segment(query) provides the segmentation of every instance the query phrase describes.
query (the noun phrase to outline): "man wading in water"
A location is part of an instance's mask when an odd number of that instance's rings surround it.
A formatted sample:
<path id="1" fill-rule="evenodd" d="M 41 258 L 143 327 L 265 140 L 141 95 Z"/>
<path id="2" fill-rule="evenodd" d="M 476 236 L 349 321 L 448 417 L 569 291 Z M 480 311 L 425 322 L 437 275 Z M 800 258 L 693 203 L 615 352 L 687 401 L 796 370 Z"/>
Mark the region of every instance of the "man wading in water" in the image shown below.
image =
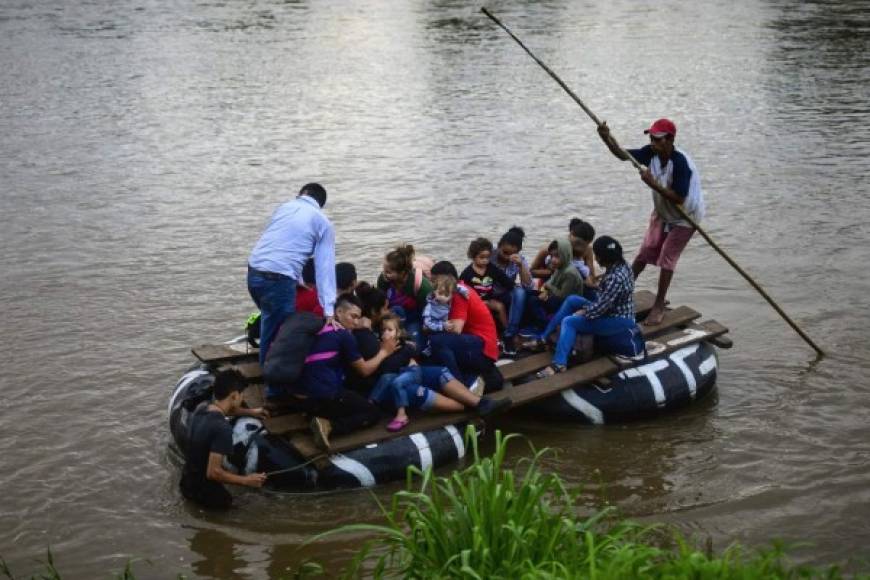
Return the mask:
<path id="1" fill-rule="evenodd" d="M 188 442 L 185 455 L 186 460 L 180 484 L 182 494 L 187 498 L 209 508 L 221 509 L 231 507 L 232 497 L 221 483 L 227 483 L 261 488 L 266 481 L 266 473 L 256 473 L 242 476 L 233 474 L 222 467 L 223 458 L 233 452 L 233 431 L 226 417 L 246 415 L 262 418 L 266 416 L 265 410 L 242 408 L 241 390 L 245 384 L 238 372 L 233 370 L 219 373 L 215 378 L 213 386 L 214 400 L 211 404 L 199 406 L 191 416 Z"/>
<path id="2" fill-rule="evenodd" d="M 653 307 L 643 324 L 654 325 L 661 323 L 664 313 L 666 294 L 671 282 L 678 259 L 695 230 L 680 214 L 674 206 L 679 205 L 697 224 L 702 219 L 704 212 L 703 194 L 701 190 L 699 174 L 689 155 L 673 146 L 677 128 L 672 121 L 663 118 L 657 120 L 644 132 L 650 136 L 650 144 L 638 149 L 631 149 L 627 152 L 640 163 L 649 168 L 641 173 L 641 178 L 653 191 L 653 209 L 642 246 L 632 265 L 635 280 L 649 263 L 659 266 L 660 272 L 656 298 Z M 604 143 L 617 158 L 624 160 L 628 158 L 611 135 L 605 122 L 598 126 L 598 132 Z"/>

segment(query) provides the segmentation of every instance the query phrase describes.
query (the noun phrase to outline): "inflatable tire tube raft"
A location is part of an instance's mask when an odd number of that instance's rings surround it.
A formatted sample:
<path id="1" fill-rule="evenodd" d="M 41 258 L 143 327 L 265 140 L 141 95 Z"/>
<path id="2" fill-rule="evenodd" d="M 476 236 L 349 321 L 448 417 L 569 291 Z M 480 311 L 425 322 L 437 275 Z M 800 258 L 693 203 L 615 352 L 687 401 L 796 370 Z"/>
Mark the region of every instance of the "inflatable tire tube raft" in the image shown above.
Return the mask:
<path id="1" fill-rule="evenodd" d="M 464 435 L 465 424 L 458 424 L 422 433 L 411 433 L 406 436 L 368 445 L 354 450 L 329 456 L 326 467 L 318 470 L 297 454 L 283 438 L 268 434 L 260 420 L 250 417 L 241 417 L 233 420 L 234 454 L 225 458 L 224 467 L 234 473 L 244 474 L 285 470 L 289 471 L 268 477 L 267 488 L 290 492 L 309 492 L 366 487 L 404 479 L 408 465 L 414 465 L 423 469 L 436 468 L 453 463 L 465 456 Z M 215 377 L 205 365 L 196 365 L 184 374 L 172 390 L 168 406 L 170 432 L 176 448 L 183 454 L 187 446 L 189 417 L 198 404 L 211 398 L 211 386 Z"/>
<path id="2" fill-rule="evenodd" d="M 610 376 L 604 381 L 565 390 L 556 395 L 528 405 L 528 411 L 534 415 L 593 424 L 604 424 L 652 417 L 684 406 L 704 397 L 714 389 L 717 375 L 718 361 L 715 348 L 707 342 L 701 342 L 660 357 L 652 357 L 645 363 Z"/>

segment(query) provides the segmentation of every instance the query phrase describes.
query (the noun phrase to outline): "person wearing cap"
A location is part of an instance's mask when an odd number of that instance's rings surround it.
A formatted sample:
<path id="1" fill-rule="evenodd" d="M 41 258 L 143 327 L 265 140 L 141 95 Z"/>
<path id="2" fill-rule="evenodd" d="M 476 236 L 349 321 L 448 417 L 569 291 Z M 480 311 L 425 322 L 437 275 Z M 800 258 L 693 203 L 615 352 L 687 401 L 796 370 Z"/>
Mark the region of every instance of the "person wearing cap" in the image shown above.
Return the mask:
<path id="1" fill-rule="evenodd" d="M 267 352 L 277 333 L 278 328 L 295 309 L 297 284 L 301 283 L 303 269 L 307 261 L 313 256 L 318 299 L 329 324 L 333 323 L 334 309 L 336 297 L 335 262 L 335 237 L 333 225 L 321 210 L 326 202 L 326 191 L 320 184 L 310 183 L 303 186 L 295 200 L 283 204 L 276 209 L 263 233 L 251 253 L 248 262 L 247 284 L 250 295 L 261 312 L 261 325 L 259 359 L 262 367 Z"/>
<path id="2" fill-rule="evenodd" d="M 655 121 L 643 132 L 649 135 L 650 143 L 638 149 L 622 150 L 611 134 L 605 122 L 598 126 L 598 132 L 605 144 L 617 158 L 628 161 L 628 154 L 647 168 L 641 172 L 641 179 L 652 189 L 653 207 L 648 226 L 641 248 L 632 265 L 634 277 L 638 277 L 648 263 L 657 265 L 660 269 L 656 298 L 652 309 L 646 319 L 645 324 L 654 325 L 661 323 L 664 313 L 666 296 L 679 257 L 694 233 L 694 228 L 680 213 L 675 206 L 680 206 L 696 224 L 702 219 L 704 212 L 704 202 L 699 173 L 691 158 L 683 151 L 675 147 L 674 142 L 677 130 L 675 124 L 670 119 L 662 118 Z"/>

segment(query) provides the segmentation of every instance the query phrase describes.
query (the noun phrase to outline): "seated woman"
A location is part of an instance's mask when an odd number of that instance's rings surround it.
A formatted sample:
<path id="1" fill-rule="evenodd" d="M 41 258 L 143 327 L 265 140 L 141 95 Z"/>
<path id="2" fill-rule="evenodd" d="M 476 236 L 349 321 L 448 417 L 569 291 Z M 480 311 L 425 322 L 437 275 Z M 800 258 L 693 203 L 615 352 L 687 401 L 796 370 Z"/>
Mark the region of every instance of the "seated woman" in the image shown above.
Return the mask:
<path id="1" fill-rule="evenodd" d="M 491 258 L 492 264 L 501 269 L 510 280 L 514 282 L 513 290 L 509 292 L 505 289 L 497 287 L 496 299 L 503 301 L 508 310 L 507 324 L 503 334 L 503 351 L 506 356 L 513 356 L 517 354 L 519 328 L 524 312 L 527 294 L 534 288 L 531 272 L 528 262 L 521 254 L 525 233 L 523 229 L 517 226 L 513 226 L 501 237 Z"/>
<path id="2" fill-rule="evenodd" d="M 321 448 L 328 449 L 330 434 L 342 435 L 376 423 L 380 417 L 380 411 L 366 398 L 345 386 L 345 369 L 349 368 L 364 378 L 374 372 L 383 361 L 398 348 L 397 341 L 381 341 L 378 353 L 367 361 L 362 357 L 350 329 L 356 328 L 361 315 L 360 304 L 356 297 L 346 294 L 338 297 L 335 306 L 335 320 L 345 328 L 325 326 L 317 335 L 307 357 L 299 381 L 287 387 L 284 396 L 296 406 L 313 417 L 311 427 L 316 442 Z"/>
<path id="3" fill-rule="evenodd" d="M 561 239 L 552 241 L 549 247 L 550 253 L 549 266 L 551 270 L 551 274 L 538 295 L 531 295 L 527 302 L 527 314 L 531 322 L 539 328 L 546 325 L 551 315 L 556 312 L 564 300 L 569 296 L 582 293 L 583 285 L 580 274 L 572 263 L 572 245 L 568 239 Z"/>
<path id="4" fill-rule="evenodd" d="M 361 306 L 361 317 L 357 326 L 352 331 L 361 355 L 365 360 L 371 359 L 377 355 L 381 348 L 381 340 L 380 333 L 383 319 L 395 315 L 390 311 L 385 293 L 365 282 L 357 284 L 356 293 Z M 385 374 L 396 374 L 402 368 L 410 364 L 412 358 L 416 353 L 415 344 L 401 340 L 396 350 L 382 361 L 374 371 L 367 376 L 362 376 L 351 370 L 353 378 L 349 387 L 365 397 Z"/>
<path id="5" fill-rule="evenodd" d="M 413 364 L 399 369 L 395 374 L 389 373 L 383 374 L 369 396 L 370 400 L 396 411 L 395 417 L 387 426 L 387 430 L 395 432 L 404 429 L 409 423 L 408 408 L 440 412 L 457 412 L 467 409 L 476 409 L 480 415 L 485 416 L 509 405 L 486 397 L 480 397 L 468 390 L 465 385 L 455 378 L 446 367 L 422 366 Z M 381 320 L 381 340 L 401 339 L 402 331 L 399 318 L 391 313 Z"/>
<path id="6" fill-rule="evenodd" d="M 454 291 L 444 332 L 431 335 L 430 342 L 432 362 L 448 368 L 453 376 L 458 378 L 466 384 L 470 384 L 477 376 L 482 376 L 488 392 L 498 390 L 503 387 L 503 378 L 495 365 L 499 355 L 497 341 L 496 327 L 490 311 L 474 290 L 459 282 L 466 292 Z M 443 276 L 449 276 L 455 281 L 458 277 L 456 269 L 449 261 L 440 261 L 432 267 L 433 280 Z"/>
<path id="7" fill-rule="evenodd" d="M 420 339 L 422 312 L 426 304 L 426 298 L 432 290 L 431 284 L 422 271 L 414 266 L 415 254 L 414 247 L 408 243 L 397 247 L 385 256 L 382 273 L 378 278 L 376 286 L 386 293 L 390 307 L 402 320 L 406 330 L 411 338 L 418 346 L 422 346 Z"/>
<path id="8" fill-rule="evenodd" d="M 599 343 L 606 342 L 607 350 L 615 354 L 635 357 L 644 354 L 644 343 L 642 334 L 636 323 L 633 297 L 634 287 L 634 277 L 632 271 L 623 258 L 621 244 L 611 237 L 602 235 L 593 244 L 594 257 L 606 271 L 601 279 L 597 299 L 590 302 L 581 297 L 573 298 L 566 302 L 561 323 L 561 330 L 552 364 L 538 373 L 538 379 L 564 371 L 578 334 L 594 335 Z M 572 315 L 567 315 L 571 308 L 570 304 L 583 306 Z"/>

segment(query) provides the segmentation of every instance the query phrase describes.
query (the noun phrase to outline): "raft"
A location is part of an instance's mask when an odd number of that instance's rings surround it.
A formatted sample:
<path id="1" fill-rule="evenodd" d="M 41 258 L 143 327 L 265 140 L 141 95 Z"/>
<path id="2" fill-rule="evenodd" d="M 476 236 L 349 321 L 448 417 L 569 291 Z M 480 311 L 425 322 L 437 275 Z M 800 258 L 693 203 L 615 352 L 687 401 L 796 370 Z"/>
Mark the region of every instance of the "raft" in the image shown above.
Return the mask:
<path id="1" fill-rule="evenodd" d="M 439 467 L 455 463 L 466 455 L 463 435 L 466 423 L 461 422 L 384 441 L 366 444 L 352 450 L 326 455 L 301 452 L 285 434 L 270 433 L 263 421 L 250 417 L 234 418 L 233 431 L 234 453 L 225 459 L 224 468 L 234 473 L 279 472 L 267 478 L 267 488 L 292 492 L 309 492 L 366 487 L 404 479 L 408 465 L 414 465 L 422 469 Z M 214 379 L 214 369 L 205 364 L 198 364 L 187 371 L 177 383 L 170 398 L 169 411 L 170 432 L 177 450 L 184 454 L 188 440 L 188 421 L 190 415 L 199 403 L 210 400 L 210 389 Z"/>
<path id="2" fill-rule="evenodd" d="M 649 418 L 679 409 L 703 398 L 715 389 L 718 367 L 717 347 L 728 348 L 727 329 L 714 321 L 694 322 L 701 315 L 685 306 L 668 310 L 661 325 L 642 328 L 649 344 L 661 351 L 636 362 L 600 356 L 546 379 L 534 379 L 534 373 L 550 362 L 551 353 L 539 353 L 514 361 L 501 361 L 500 368 L 506 380 L 506 388 L 490 395 L 494 398 L 511 397 L 514 406 L 507 412 L 520 408 L 532 417 L 595 425 Z M 271 472 L 266 485 L 272 489 L 293 492 L 309 492 L 366 487 L 403 479 L 409 466 L 435 469 L 457 463 L 466 454 L 464 435 L 468 424 L 480 426 L 482 420 L 474 413 L 427 414 L 414 417 L 409 427 L 415 432 L 388 433 L 385 423 L 331 440 L 329 453 L 317 449 L 307 428 L 308 420 L 300 414 L 284 415 L 263 420 L 247 417 L 233 419 L 234 453 L 226 458 L 224 468 L 237 473 Z M 189 417 L 197 405 L 209 400 L 215 373 L 224 368 L 236 368 L 250 383 L 243 393 L 247 405 L 254 408 L 263 404 L 263 388 L 256 351 L 241 337 L 222 344 L 198 346 L 192 352 L 201 360 L 184 374 L 171 391 L 168 407 L 169 426 L 174 446 L 183 453 L 186 448 Z M 648 312 L 654 298 L 648 291 L 635 294 L 636 309 L 641 317 Z"/>

